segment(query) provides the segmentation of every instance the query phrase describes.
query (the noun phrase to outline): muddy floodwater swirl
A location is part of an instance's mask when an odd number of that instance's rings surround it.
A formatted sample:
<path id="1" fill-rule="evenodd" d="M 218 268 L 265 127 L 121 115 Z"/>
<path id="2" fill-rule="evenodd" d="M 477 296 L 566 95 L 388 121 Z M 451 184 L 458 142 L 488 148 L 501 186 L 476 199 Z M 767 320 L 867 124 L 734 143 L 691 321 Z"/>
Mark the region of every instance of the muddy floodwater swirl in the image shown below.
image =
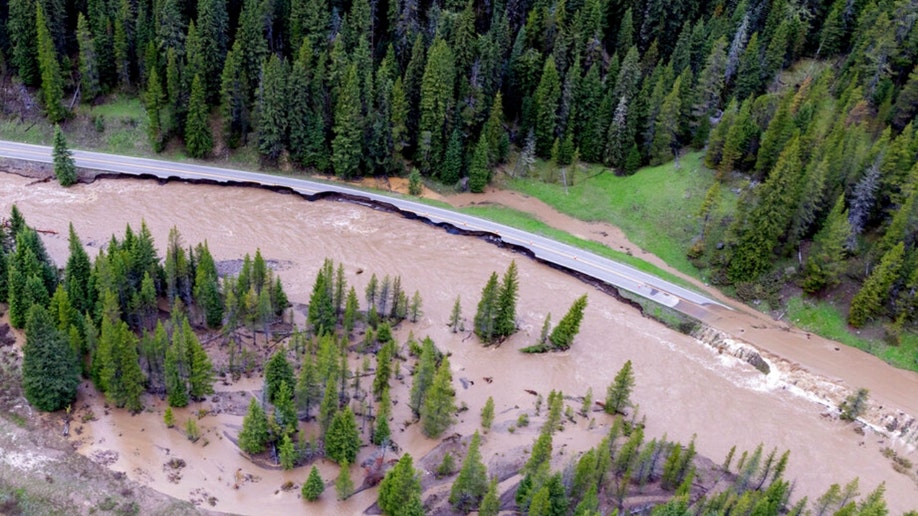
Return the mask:
<path id="1" fill-rule="evenodd" d="M 293 305 L 307 304 L 315 276 L 325 257 L 343 265 L 348 283 L 362 293 L 371 275 L 400 275 L 405 292 L 420 291 L 424 314 L 417 323 L 403 322 L 395 333 L 402 344 L 411 332 L 417 337 L 430 336 L 440 349 L 450 352 L 457 403 L 467 406 L 448 433 L 470 434 L 479 427 L 479 412 L 489 396 L 495 399 L 495 423 L 482 445 L 483 461 L 489 465 L 516 454 L 523 457 L 537 435 L 540 419 L 535 416 L 533 390 L 547 397 L 552 388 L 578 398 L 591 388 L 595 399 L 603 399 L 608 384 L 625 361 L 632 360 L 636 381 L 633 399 L 646 419 L 647 439 L 664 437 L 686 443 L 695 435 L 698 452 L 720 464 L 732 446 L 751 451 L 759 444 L 791 452 L 786 477 L 796 480 L 793 499 L 818 497 L 831 485 L 858 477 L 864 494 L 884 482 L 892 514 L 918 508 L 918 487 L 912 477 L 896 472 L 880 450 L 886 447 L 915 460 L 913 442 L 869 431 L 863 436 L 836 419 L 820 398 L 825 394 L 777 373 L 765 375 L 744 361 L 643 317 L 633 308 L 568 275 L 479 239 L 456 235 L 368 207 L 333 201 L 308 202 L 298 197 L 254 189 L 119 179 L 77 185 L 68 189 L 9 174 L 0 174 L 0 212 L 7 213 L 15 202 L 30 225 L 43 231 L 44 243 L 61 266 L 67 257 L 67 226 L 71 222 L 90 252 L 104 247 L 113 234 L 121 236 L 127 223 L 137 230 L 145 220 L 162 254 L 170 227 L 177 226 L 186 245 L 206 241 L 217 261 L 236 260 L 258 249 L 273 262 Z M 225 407 L 245 404 L 261 386 L 259 378 L 243 379 L 235 383 L 218 382 L 212 399 L 176 411 L 177 429 L 167 429 L 162 420 L 165 402 L 147 397 L 145 411 L 136 415 L 105 407 L 99 395 L 86 381 L 81 388 L 72 436 L 79 452 L 157 490 L 212 510 L 246 514 L 286 513 L 305 509 L 298 488 L 308 475 L 308 466 L 286 471 L 254 465 L 233 444 L 243 417 Z M 467 321 L 472 319 L 482 288 L 492 271 L 503 272 L 514 258 L 519 269 L 518 333 L 500 346 L 485 348 L 468 331 L 452 334 L 446 324 L 458 295 Z M 518 350 L 537 341 L 546 314 L 557 322 L 575 299 L 586 292 L 590 299 L 579 334 L 568 353 L 524 355 Z M 555 436 L 555 467 L 562 467 L 601 440 L 612 418 L 597 410 Z M 311 513 L 360 514 L 376 501 L 376 489 L 362 490 L 345 502 L 336 502 L 332 483 L 338 467 L 320 460 L 316 462 L 328 487 Z M 423 437 L 403 401 L 394 407 L 393 440 L 418 461 L 440 442 Z M 201 409 L 208 414 L 197 420 L 203 439 L 191 444 L 178 428 Z M 410 386 L 409 371 L 402 370 L 402 379 L 393 381 L 393 398 L 404 400 Z M 511 429 L 523 411 L 534 417 L 531 426 Z M 361 485 L 363 471 L 353 466 L 354 484 Z M 365 446 L 358 463 L 376 450 Z M 917 392 L 915 382 L 901 387 Z M 295 489 L 281 489 L 288 480 Z"/>

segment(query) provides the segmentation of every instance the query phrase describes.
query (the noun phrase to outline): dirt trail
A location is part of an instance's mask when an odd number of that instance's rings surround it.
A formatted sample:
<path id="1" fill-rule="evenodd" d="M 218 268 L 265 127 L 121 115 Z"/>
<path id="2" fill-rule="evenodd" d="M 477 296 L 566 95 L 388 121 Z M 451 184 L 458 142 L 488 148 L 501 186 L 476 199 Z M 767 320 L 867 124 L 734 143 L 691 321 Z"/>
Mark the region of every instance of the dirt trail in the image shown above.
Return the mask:
<path id="1" fill-rule="evenodd" d="M 30 180 L 2 173 L 0 177 L 0 214 L 16 202 L 32 226 L 59 232 L 43 236 L 49 251 L 60 264 L 66 259 L 66 226 L 71 220 L 86 245 L 97 249 L 129 222 L 136 229 L 144 217 L 157 243 L 163 247 L 170 227 L 177 226 L 187 244 L 207 239 L 216 260 L 231 260 L 260 247 L 265 257 L 284 265 L 278 270 L 292 303 L 307 303 L 314 276 L 326 256 L 344 265 L 347 281 L 361 293 L 371 273 L 401 275 L 403 287 L 411 294 L 417 288 L 423 296 L 423 319 L 415 324 L 405 324 L 396 331 L 401 343 L 411 331 L 418 337 L 429 335 L 442 350 L 450 351 L 458 402 L 469 406 L 450 431 L 466 435 L 477 429 L 480 410 L 488 396 L 495 397 L 497 418 L 481 453 L 490 467 L 530 447 L 539 426 L 529 388 L 545 395 L 554 388 L 576 398 L 591 388 L 599 400 L 624 360 L 633 360 L 637 382 L 634 399 L 648 419 L 647 439 L 664 436 L 685 442 L 696 434 L 698 451 L 719 463 L 732 445 L 750 450 L 760 443 L 792 451 L 787 476 L 798 479 L 794 497 L 818 496 L 831 484 L 859 476 L 864 492 L 885 481 L 891 510 L 896 514 L 918 506 L 918 488 L 912 478 L 896 473 L 879 451 L 887 445 L 914 460 L 913 446 L 872 433 L 862 436 L 824 413 L 826 408 L 813 401 L 832 394 L 832 387 L 814 382 L 815 393 L 801 388 L 813 376 L 799 373 L 798 361 L 766 377 L 746 363 L 642 317 L 638 312 L 567 275 L 477 239 L 457 236 L 392 215 L 345 203 L 304 201 L 296 197 L 252 189 L 158 183 L 135 180 L 101 181 L 64 190 L 53 184 L 26 185 Z M 99 419 L 84 423 L 80 452 L 90 456 L 108 451 L 118 455 L 110 467 L 170 495 L 217 510 L 248 514 L 303 510 L 297 491 L 278 490 L 287 479 L 298 487 L 308 473 L 307 467 L 288 472 L 258 468 L 243 457 L 225 435 L 235 435 L 242 417 L 226 412 L 198 420 L 208 444 L 190 442 L 177 430 L 164 428 L 161 404 L 150 399 L 147 411 L 133 417 L 116 410 L 106 415 L 100 399 L 81 392 L 81 410 L 92 409 Z M 453 334 L 445 327 L 455 298 L 461 296 L 465 318 L 471 318 L 482 287 L 492 271 L 502 272 L 516 258 L 520 277 L 519 332 L 499 348 L 483 348 L 468 333 Z M 522 355 L 517 350 L 534 342 L 548 312 L 556 322 L 577 296 L 588 292 L 590 303 L 572 351 L 542 356 Z M 815 343 L 802 334 L 782 331 L 778 322 L 731 315 L 720 326 L 759 345 L 759 338 L 776 340 L 761 347 L 784 345 L 790 354 L 803 343 Z M 602 413 L 593 413 L 597 425 L 591 430 L 586 419 L 556 437 L 559 467 L 600 440 L 611 420 Z M 419 435 L 417 425 L 403 426 L 409 417 L 404 399 L 411 380 L 405 377 L 392 394 L 399 399 L 392 424 L 396 443 L 419 459 L 439 443 Z M 375 501 L 375 489 L 362 492 L 341 505 L 334 501 L 332 465 L 319 466 L 330 485 L 320 505 L 309 508 L 325 514 L 360 513 Z M 918 379 L 879 363 L 868 385 L 873 391 L 901 376 L 901 391 L 918 393 Z M 255 381 L 223 388 L 219 398 L 192 408 L 208 410 L 231 395 L 240 402 L 258 385 Z M 175 456 L 187 460 L 177 484 L 170 480 L 162 465 Z M 855 370 L 871 362 L 848 352 L 824 352 L 833 357 L 849 357 L 848 369 Z M 510 429 L 523 411 L 533 420 L 529 427 Z M 812 368 L 832 378 L 845 378 L 817 362 Z M 254 477 L 235 490 L 237 469 Z M 357 461 L 368 459 L 374 450 L 364 447 Z M 181 424 L 190 414 L 181 410 L 175 419 Z M 355 484 L 362 482 L 362 474 L 354 468 Z"/>

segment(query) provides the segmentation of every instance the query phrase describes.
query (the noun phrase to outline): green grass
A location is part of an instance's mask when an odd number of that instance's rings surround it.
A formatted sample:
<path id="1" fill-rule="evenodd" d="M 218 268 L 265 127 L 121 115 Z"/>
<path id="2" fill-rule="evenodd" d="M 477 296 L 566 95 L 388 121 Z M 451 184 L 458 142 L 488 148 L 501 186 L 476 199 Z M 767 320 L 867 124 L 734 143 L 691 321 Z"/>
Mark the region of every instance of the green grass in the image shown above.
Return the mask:
<path id="1" fill-rule="evenodd" d="M 654 254 L 681 272 L 700 279 L 701 273 L 686 259 L 686 252 L 693 238 L 700 234 L 701 223 L 697 215 L 708 189 L 714 181 L 713 172 L 705 168 L 701 162 L 701 153 L 691 153 L 681 159 L 680 168 L 676 169 L 673 163 L 642 169 L 632 176 L 618 177 L 600 166 L 591 166 L 576 173 L 573 185 L 566 190 L 561 184 L 544 182 L 540 177 L 546 177 L 545 163 L 538 166 L 533 178 L 510 179 L 507 183 L 508 187 L 539 199 L 561 212 L 582 220 L 607 222 L 619 227 L 634 244 Z M 720 214 L 732 211 L 737 197 L 724 187 L 718 210 Z"/>
<path id="2" fill-rule="evenodd" d="M 787 302 L 787 316 L 789 321 L 801 328 L 819 335 L 868 352 L 897 367 L 918 372 L 918 336 L 910 332 L 903 333 L 898 346 L 893 346 L 880 339 L 862 337 L 850 332 L 843 314 L 838 307 L 824 301 L 805 300 L 796 295 Z"/>
<path id="3" fill-rule="evenodd" d="M 613 250 L 598 242 L 582 239 L 556 229 L 537 219 L 533 215 L 510 208 L 491 206 L 476 206 L 459 209 L 459 211 L 543 236 L 586 250 L 615 261 L 627 264 L 641 271 L 649 273 L 686 288 L 698 291 L 691 283 L 671 273 L 640 259 L 618 251 Z"/>

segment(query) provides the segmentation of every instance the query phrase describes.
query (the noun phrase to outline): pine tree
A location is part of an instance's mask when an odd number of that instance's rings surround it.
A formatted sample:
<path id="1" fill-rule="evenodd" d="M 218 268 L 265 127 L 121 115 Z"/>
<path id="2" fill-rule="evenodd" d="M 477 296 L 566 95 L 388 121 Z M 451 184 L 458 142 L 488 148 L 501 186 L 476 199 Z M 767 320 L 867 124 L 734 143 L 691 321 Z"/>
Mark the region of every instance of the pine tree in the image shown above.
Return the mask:
<path id="1" fill-rule="evenodd" d="M 457 477 L 452 486 L 449 497 L 450 504 L 458 511 L 466 513 L 478 508 L 488 488 L 487 469 L 482 461 L 479 449 L 481 439 L 477 430 L 473 435 L 464 461 Z"/>
<path id="2" fill-rule="evenodd" d="M 498 303 L 499 289 L 497 272 L 492 272 L 491 276 L 483 289 L 474 321 L 475 332 L 485 344 L 490 344 L 496 336 L 495 319 L 499 308 Z"/>
<path id="3" fill-rule="evenodd" d="M 250 402 L 247 414 L 243 420 L 242 428 L 238 436 L 238 442 L 240 449 L 247 453 L 254 454 L 261 453 L 265 448 L 270 438 L 268 421 L 264 411 L 253 396 Z"/>
<path id="4" fill-rule="evenodd" d="M 612 384 L 608 386 L 605 404 L 605 411 L 610 414 L 616 414 L 623 413 L 624 410 L 631 405 L 630 397 L 633 390 L 635 381 L 632 369 L 632 364 L 629 359 L 618 372 L 615 377 Z"/>
<path id="5" fill-rule="evenodd" d="M 308 420 L 312 407 L 320 402 L 320 396 L 321 392 L 315 362 L 315 358 L 311 353 L 307 352 L 303 358 L 295 390 L 296 403 L 298 410 L 303 412 Z"/>
<path id="6" fill-rule="evenodd" d="M 197 0 L 197 33 L 199 40 L 200 62 L 200 72 L 207 94 L 208 104 L 212 104 L 218 99 L 221 83 L 221 73 L 223 69 L 227 50 L 229 19 L 226 3 L 218 0 Z"/>
<path id="7" fill-rule="evenodd" d="M 33 87 L 40 85 L 41 78 L 38 60 L 38 52 L 36 22 L 36 0 L 10 0 L 8 7 L 9 12 L 6 29 L 9 39 L 11 53 L 9 57 L 11 63 L 16 68 L 18 75 L 25 85 Z"/>
<path id="8" fill-rule="evenodd" d="M 500 509 L 500 495 L 498 489 L 497 477 L 492 477 L 488 484 L 488 488 L 482 500 L 478 509 L 479 516 L 498 516 Z"/>
<path id="9" fill-rule="evenodd" d="M 453 53 L 446 41 L 438 38 L 431 45 L 420 86 L 420 121 L 417 134 L 419 135 L 418 158 L 423 173 L 429 174 L 441 164 L 445 147 L 445 130 L 448 124 L 454 103 L 455 66 Z"/>
<path id="10" fill-rule="evenodd" d="M 464 161 L 462 139 L 462 135 L 458 126 L 452 131 L 448 141 L 442 163 L 437 174 L 435 174 L 442 183 L 446 185 L 455 185 L 459 180 L 461 176 Z M 469 174 L 473 173 L 470 167 Z"/>
<path id="11" fill-rule="evenodd" d="M 249 112 L 249 106 L 247 101 L 248 81 L 243 65 L 243 56 L 242 41 L 238 38 L 234 43 L 232 50 L 227 53 L 222 72 L 220 93 L 221 103 L 221 113 L 224 124 L 224 140 L 229 148 L 236 148 L 245 142 L 250 127 Z"/>
<path id="12" fill-rule="evenodd" d="M 751 95 L 755 95 L 759 93 L 763 85 L 762 56 L 759 41 L 759 34 L 757 32 L 752 34 L 739 61 L 739 65 L 736 77 L 736 84 L 734 90 L 735 97 L 739 99 L 744 99 Z"/>
<path id="13" fill-rule="evenodd" d="M 569 310 L 550 334 L 549 338 L 554 348 L 562 351 L 569 349 L 579 331 L 584 311 L 587 305 L 587 296 L 583 295 L 574 302 Z"/>
<path id="14" fill-rule="evenodd" d="M 301 493 L 304 499 L 311 502 L 317 501 L 321 496 L 325 489 L 325 484 L 320 475 L 316 466 L 314 464 L 306 481 L 302 486 Z"/>
<path id="15" fill-rule="evenodd" d="M 511 336 L 516 330 L 516 303 L 519 296 L 519 285 L 517 268 L 514 259 L 509 266 L 502 279 L 501 285 L 497 297 L 497 308 L 494 320 L 495 334 L 501 339 Z"/>
<path id="16" fill-rule="evenodd" d="M 44 411 L 57 411 L 72 403 L 75 399 L 80 379 L 78 365 L 65 337 L 56 327 L 47 310 L 39 305 L 33 305 L 28 312 L 25 328 L 26 341 L 23 347 L 22 378 L 23 391 L 27 400 L 38 409 Z"/>
<path id="17" fill-rule="evenodd" d="M 561 97 L 561 85 L 560 80 L 553 56 L 549 56 L 545 62 L 539 84 L 535 91 L 533 99 L 535 106 L 535 122 L 536 148 L 537 154 L 542 157 L 548 157 L 553 142 L 556 137 L 557 114 L 559 102 Z"/>
<path id="18" fill-rule="evenodd" d="M 73 158 L 72 153 L 67 146 L 66 140 L 63 133 L 58 125 L 55 125 L 53 152 L 54 169 L 54 173 L 57 179 L 62 186 L 66 187 L 75 183 L 77 179 L 76 168 Z"/>
<path id="19" fill-rule="evenodd" d="M 855 328 L 862 327 L 868 320 L 881 312 L 884 300 L 889 297 L 889 290 L 898 277 L 904 259 L 904 242 L 900 242 L 886 253 L 879 264 L 865 281 L 861 288 L 851 301 L 848 323 Z"/>
<path id="20" fill-rule="evenodd" d="M 436 373 L 437 356 L 438 354 L 433 342 L 428 336 L 422 342 L 422 349 L 415 372 L 410 395 L 409 406 L 416 417 L 420 416 L 421 410 L 432 382 Z"/>
<path id="21" fill-rule="evenodd" d="M 265 365 L 264 369 L 265 385 L 265 399 L 270 403 L 274 403 L 281 384 L 285 383 L 289 386 L 295 385 L 295 381 L 293 369 L 286 357 L 286 349 L 281 346 L 271 357 Z"/>
<path id="22" fill-rule="evenodd" d="M 164 147 L 164 134 L 161 117 L 161 111 L 164 106 L 166 101 L 159 76 L 155 67 L 149 71 L 148 78 L 147 87 L 144 100 L 149 122 L 148 123 L 148 138 L 151 146 L 154 152 L 161 152 Z"/>
<path id="23" fill-rule="evenodd" d="M 481 414 L 481 426 L 485 433 L 489 431 L 493 422 L 494 416 L 494 402 L 493 397 L 489 396 L 485 404 L 482 409 Z"/>
<path id="24" fill-rule="evenodd" d="M 413 468 L 413 460 L 410 454 L 405 453 L 395 466 L 387 472 L 379 486 L 378 505 L 383 514 L 389 516 L 401 515 L 416 516 L 425 514 L 421 505 L 421 485 L 418 472 Z"/>
<path id="25" fill-rule="evenodd" d="M 41 73 L 41 80 L 42 98 L 45 111 L 50 121 L 57 123 L 67 118 L 68 114 L 67 110 L 62 103 L 64 85 L 57 54 L 44 10 L 41 2 L 36 2 L 35 21 L 38 55 L 38 67 Z"/>
<path id="26" fill-rule="evenodd" d="M 391 437 L 391 431 L 388 420 L 391 414 L 391 402 L 388 387 L 381 394 L 377 412 L 376 421 L 373 430 L 371 440 L 372 443 L 379 446 L 384 445 Z"/>
<path id="27" fill-rule="evenodd" d="M 486 136 L 483 131 L 475 147 L 471 162 L 469 166 L 469 188 L 472 193 L 482 193 L 489 182 L 491 173 L 490 171 L 489 158 L 491 152 Z"/>
<path id="28" fill-rule="evenodd" d="M 196 262 L 194 288 L 194 296 L 195 302 L 204 312 L 204 319 L 209 328 L 219 328 L 223 320 L 224 308 L 219 289 L 219 278 L 215 263 L 206 242 L 196 247 Z"/>
<path id="29" fill-rule="evenodd" d="M 351 479 L 349 463 L 346 459 L 339 464 L 339 474 L 335 482 L 337 496 L 339 500 L 345 500 L 353 494 L 354 486 Z"/>
<path id="30" fill-rule="evenodd" d="M 186 148 L 191 157 L 200 158 L 206 157 L 213 148 L 213 141 L 209 121 L 209 109 L 206 102 L 206 94 L 204 83 L 200 75 L 195 75 L 192 84 L 184 135 Z"/>
<path id="31" fill-rule="evenodd" d="M 453 333 L 457 333 L 460 329 L 462 321 L 461 296 L 457 296 L 452 309 L 449 322 L 449 327 Z"/>
<path id="32" fill-rule="evenodd" d="M 169 428 L 173 428 L 175 424 L 175 420 L 173 412 L 171 406 L 167 406 L 164 412 L 163 420 L 165 425 Z"/>
<path id="33" fill-rule="evenodd" d="M 296 449 L 289 433 L 285 433 L 278 447 L 278 452 L 280 464 L 283 470 L 289 470 L 294 468 L 297 457 Z"/>
<path id="34" fill-rule="evenodd" d="M 326 456 L 344 467 L 345 463 L 351 463 L 355 460 L 361 444 L 360 436 L 354 415 L 349 406 L 336 413 L 325 435 L 325 446 Z"/>
<path id="35" fill-rule="evenodd" d="M 332 162 L 337 176 L 347 179 L 355 177 L 358 173 L 362 150 L 363 130 L 362 126 L 360 86 L 358 76 L 357 64 L 353 63 L 347 69 L 340 88 L 334 116 L 334 138 L 332 142 Z"/>
<path id="36" fill-rule="evenodd" d="M 456 409 L 455 400 L 455 392 L 452 386 L 452 378 L 448 358 L 443 357 L 427 393 L 420 411 L 422 430 L 425 435 L 432 438 L 439 437 L 453 422 Z"/>
<path id="37" fill-rule="evenodd" d="M 840 195 L 819 232 L 814 238 L 813 246 L 804 267 L 804 279 L 803 288 L 809 293 L 814 293 L 828 286 L 834 285 L 839 281 L 839 277 L 844 267 L 843 261 L 846 250 L 846 244 L 851 235 L 851 228 L 848 219 L 848 214 L 844 207 L 844 196 Z"/>
<path id="38" fill-rule="evenodd" d="M 77 19 L 77 38 L 79 49 L 79 63 L 81 94 L 82 98 L 85 102 L 90 102 L 98 96 L 101 90 L 99 82 L 99 75 L 97 58 L 95 52 L 95 43 L 85 16 L 80 12 Z"/>
<path id="39" fill-rule="evenodd" d="M 289 94 L 286 62 L 282 60 L 276 55 L 271 55 L 262 68 L 260 85 L 258 91 L 258 103 L 257 108 L 258 116 L 257 129 L 259 137 L 259 151 L 263 159 L 274 164 L 286 146 L 288 119 Z"/>

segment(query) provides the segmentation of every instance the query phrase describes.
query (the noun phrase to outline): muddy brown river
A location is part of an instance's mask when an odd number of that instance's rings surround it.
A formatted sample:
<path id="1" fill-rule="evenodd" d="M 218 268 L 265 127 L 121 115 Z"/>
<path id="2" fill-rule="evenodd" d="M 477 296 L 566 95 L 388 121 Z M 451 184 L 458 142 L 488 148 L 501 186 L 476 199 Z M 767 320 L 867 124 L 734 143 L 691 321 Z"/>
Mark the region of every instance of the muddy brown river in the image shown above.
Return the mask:
<path id="1" fill-rule="evenodd" d="M 266 259 L 276 260 L 291 302 L 306 303 L 317 270 L 326 256 L 344 265 L 348 280 L 361 294 L 371 272 L 401 276 L 405 291 L 422 293 L 424 317 L 417 324 L 404 323 L 397 333 L 402 343 L 410 330 L 419 337 L 429 334 L 440 348 L 450 351 L 458 402 L 470 407 L 449 432 L 472 433 L 478 426 L 480 409 L 489 395 L 495 397 L 497 418 L 481 450 L 486 463 L 529 447 L 538 430 L 538 418 L 527 428 L 508 430 L 523 410 L 533 415 L 534 398 L 527 389 L 547 395 L 552 388 L 580 397 L 591 387 L 595 398 L 602 399 L 607 385 L 626 359 L 633 361 L 636 383 L 633 399 L 647 417 L 647 439 L 664 436 L 687 443 L 695 434 L 698 451 L 719 464 L 732 446 L 752 450 L 757 444 L 791 450 L 787 476 L 798 480 L 792 498 L 817 497 L 831 485 L 859 477 L 863 494 L 885 481 L 888 502 L 893 515 L 918 507 L 918 487 L 913 477 L 897 473 L 879 451 L 887 446 L 918 463 L 911 434 L 901 438 L 870 431 L 863 435 L 829 415 L 828 405 L 845 389 L 844 379 L 832 378 L 819 363 L 813 375 L 799 359 L 781 359 L 781 342 L 775 343 L 771 375 L 763 375 L 745 362 L 640 316 L 634 309 L 565 274 L 475 238 L 459 236 L 393 215 L 342 202 L 307 202 L 295 196 L 250 189 L 129 180 L 107 180 L 67 188 L 0 173 L 0 213 L 17 204 L 31 226 L 50 232 L 43 236 L 50 253 L 62 265 L 67 253 L 67 226 L 70 220 L 88 248 L 97 249 L 129 223 L 136 229 L 144 219 L 162 250 L 170 227 L 177 226 L 186 244 L 207 240 L 216 260 L 237 259 L 259 247 Z M 135 416 L 105 409 L 92 389 L 82 388 L 80 405 L 91 408 L 98 419 L 81 425 L 82 435 L 75 436 L 80 452 L 158 490 L 181 499 L 198 501 L 206 509 L 247 514 L 287 512 L 305 508 L 298 489 L 309 471 L 303 467 L 287 472 L 257 467 L 242 456 L 227 436 L 236 436 L 242 417 L 220 414 L 198 420 L 204 439 L 194 444 L 162 424 L 163 403 L 150 399 L 145 412 Z M 461 295 L 464 317 L 471 320 L 482 287 L 492 271 L 502 272 L 515 258 L 520 273 L 519 332 L 498 348 L 482 348 L 473 336 L 450 333 L 446 325 L 455 298 Z M 517 352 L 537 339 L 546 313 L 557 322 L 575 298 L 587 292 L 590 299 L 579 335 L 570 352 L 538 356 Z M 596 411 L 594 429 L 585 418 L 555 437 L 556 465 L 563 466 L 579 451 L 595 445 L 606 432 L 610 417 Z M 918 376 L 864 359 L 859 353 L 849 353 L 851 370 L 871 372 L 869 380 L 908 400 L 918 391 Z M 345 502 L 336 502 L 332 484 L 337 466 L 318 461 L 328 486 L 320 502 L 309 509 L 328 514 L 359 514 L 376 500 L 375 488 L 360 492 Z M 439 443 L 421 436 L 416 424 L 401 430 L 409 416 L 405 402 L 395 407 L 394 440 L 418 459 Z M 262 385 L 252 380 L 218 388 L 220 396 L 243 399 Z M 164 465 L 173 457 L 187 461 L 177 480 Z M 906 404 L 889 403 L 882 410 L 911 412 Z M 175 411 L 180 424 L 200 407 Z M 411 382 L 396 383 L 394 397 L 403 397 Z M 364 475 L 356 465 L 351 472 L 358 487 Z M 287 479 L 298 487 L 292 491 L 280 490 Z M 735 326 L 756 324 L 738 317 Z M 374 451 L 365 447 L 358 461 Z M 475 382 L 464 389 L 459 379 Z"/>

